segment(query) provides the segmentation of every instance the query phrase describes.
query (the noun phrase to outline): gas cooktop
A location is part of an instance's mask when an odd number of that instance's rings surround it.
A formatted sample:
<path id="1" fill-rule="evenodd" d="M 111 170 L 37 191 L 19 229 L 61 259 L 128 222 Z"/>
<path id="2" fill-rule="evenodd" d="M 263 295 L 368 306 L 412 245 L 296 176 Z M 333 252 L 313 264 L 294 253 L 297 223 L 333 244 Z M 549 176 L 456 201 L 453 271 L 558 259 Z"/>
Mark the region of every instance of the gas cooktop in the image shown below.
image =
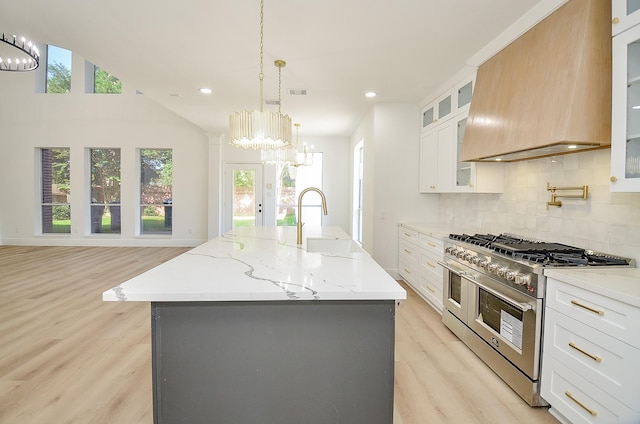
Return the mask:
<path id="1" fill-rule="evenodd" d="M 532 262 L 544 266 L 632 266 L 634 262 L 630 259 L 619 257 L 567 245 L 526 239 L 519 236 L 508 234 L 493 235 L 489 234 L 477 234 L 473 235 L 461 234 L 450 234 L 450 239 L 489 249 L 497 253 L 514 259 Z"/>

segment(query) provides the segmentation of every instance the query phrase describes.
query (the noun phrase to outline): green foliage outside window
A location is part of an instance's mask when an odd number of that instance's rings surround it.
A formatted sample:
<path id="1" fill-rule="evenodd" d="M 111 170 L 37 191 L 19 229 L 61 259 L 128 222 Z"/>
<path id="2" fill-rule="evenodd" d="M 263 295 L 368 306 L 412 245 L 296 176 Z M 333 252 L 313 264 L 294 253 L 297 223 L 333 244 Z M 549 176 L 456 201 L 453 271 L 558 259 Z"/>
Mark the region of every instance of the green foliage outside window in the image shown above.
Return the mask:
<path id="1" fill-rule="evenodd" d="M 71 70 L 61 63 L 57 62 L 54 62 L 48 65 L 47 74 L 47 93 L 66 93 L 71 91 Z"/>
<path id="2" fill-rule="evenodd" d="M 98 67 L 95 67 L 95 81 L 94 92 L 101 94 L 121 94 L 122 90 L 122 84 L 120 80 L 107 72 Z"/>

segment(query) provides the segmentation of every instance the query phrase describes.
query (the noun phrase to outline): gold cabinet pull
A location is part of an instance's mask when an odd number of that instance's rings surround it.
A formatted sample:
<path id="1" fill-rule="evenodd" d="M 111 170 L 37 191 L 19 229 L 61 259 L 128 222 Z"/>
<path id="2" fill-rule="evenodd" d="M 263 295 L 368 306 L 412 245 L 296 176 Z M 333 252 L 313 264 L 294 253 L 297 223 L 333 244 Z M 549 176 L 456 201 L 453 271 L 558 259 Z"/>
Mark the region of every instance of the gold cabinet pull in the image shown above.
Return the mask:
<path id="1" fill-rule="evenodd" d="M 610 180 L 613 183 L 617 182 L 618 179 L 616 178 L 618 177 L 612 176 L 611 175 Z"/>
<path id="2" fill-rule="evenodd" d="M 575 300 L 571 300 L 571 304 L 587 310 L 596 314 L 600 316 L 602 316 L 604 315 L 604 311 L 600 310 L 584 305 L 579 302 Z"/>
<path id="3" fill-rule="evenodd" d="M 409 274 L 411 274 L 411 271 L 405 268 L 404 267 L 404 271 Z"/>
<path id="4" fill-rule="evenodd" d="M 586 411 L 590 414 L 590 415 L 595 416 L 597 415 L 597 411 L 594 410 L 587 407 L 581 402 L 574 397 L 571 392 L 567 391 L 565 391 L 565 395 L 568 397 Z"/>
<path id="5" fill-rule="evenodd" d="M 409 254 L 413 253 L 409 250 L 405 248 L 404 251 L 405 252 Z"/>
<path id="6" fill-rule="evenodd" d="M 426 262 L 426 265 L 430 267 L 435 269 L 436 268 L 435 265 L 429 262 Z"/>
<path id="7" fill-rule="evenodd" d="M 429 247 L 434 247 L 435 249 L 436 245 L 436 244 L 429 242 L 427 242 L 427 245 L 431 246 Z"/>
<path id="8" fill-rule="evenodd" d="M 404 235 L 407 237 L 412 237 L 412 235 L 408 233 L 404 232 Z"/>
<path id="9" fill-rule="evenodd" d="M 575 343 L 569 341 L 568 345 L 572 348 L 583 354 L 588 357 L 599 363 L 602 362 L 602 358 L 599 357 L 595 355 L 589 353 L 584 350 L 576 345 Z"/>
<path id="10" fill-rule="evenodd" d="M 612 24 L 614 24 L 614 25 L 619 23 L 620 21 L 621 20 L 617 17 L 614 17 L 612 20 Z"/>
<path id="11" fill-rule="evenodd" d="M 435 293 L 435 290 L 429 286 L 425 286 L 427 290 L 431 292 L 431 293 Z"/>

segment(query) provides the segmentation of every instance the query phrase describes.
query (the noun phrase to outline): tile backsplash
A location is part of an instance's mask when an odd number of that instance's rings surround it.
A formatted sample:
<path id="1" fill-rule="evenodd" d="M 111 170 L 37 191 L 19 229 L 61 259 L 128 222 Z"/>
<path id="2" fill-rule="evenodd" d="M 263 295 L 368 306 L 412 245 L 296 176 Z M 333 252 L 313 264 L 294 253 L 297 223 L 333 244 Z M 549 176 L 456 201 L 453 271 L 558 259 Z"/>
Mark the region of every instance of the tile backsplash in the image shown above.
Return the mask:
<path id="1" fill-rule="evenodd" d="M 508 232 L 547 241 L 559 242 L 640 260 L 640 193 L 610 193 L 610 149 L 593 151 L 505 164 L 505 192 L 501 194 L 442 194 L 440 198 L 440 223 L 454 231 L 497 233 Z M 547 181 L 552 186 L 570 187 L 588 185 L 589 189 L 588 199 L 562 199 L 562 207 L 545 207 L 552 194 L 547 191 Z M 578 194 L 575 190 L 563 194 Z"/>

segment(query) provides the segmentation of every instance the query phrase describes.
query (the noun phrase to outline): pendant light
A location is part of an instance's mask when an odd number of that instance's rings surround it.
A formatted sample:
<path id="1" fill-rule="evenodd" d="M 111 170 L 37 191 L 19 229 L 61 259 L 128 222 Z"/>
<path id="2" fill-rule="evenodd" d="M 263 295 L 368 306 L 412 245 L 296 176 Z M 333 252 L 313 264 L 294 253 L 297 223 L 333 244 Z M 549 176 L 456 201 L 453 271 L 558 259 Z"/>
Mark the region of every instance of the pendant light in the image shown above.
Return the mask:
<path id="1" fill-rule="evenodd" d="M 9 50 L 0 48 L 0 67 L 0 71 L 5 71 L 22 72 L 34 70 L 39 66 L 39 52 L 37 47 L 31 41 L 27 41 L 24 37 L 2 33 L 2 37 L 0 40 L 0 47 L 5 45 L 11 46 Z M 12 53 L 5 53 L 9 51 Z M 10 54 L 16 54 L 13 56 Z"/>
<path id="2" fill-rule="evenodd" d="M 255 149 L 281 149 L 290 145 L 292 136 L 291 119 L 288 115 L 284 115 L 280 112 L 263 111 L 263 82 L 264 78 L 263 69 L 263 38 L 264 16 L 264 0 L 260 0 L 260 55 L 259 59 L 260 67 L 259 79 L 260 87 L 260 101 L 259 110 L 235 112 L 229 116 L 229 139 L 231 146 Z M 279 68 L 285 65 L 283 61 Z M 278 66 L 278 60 L 275 65 Z"/>

